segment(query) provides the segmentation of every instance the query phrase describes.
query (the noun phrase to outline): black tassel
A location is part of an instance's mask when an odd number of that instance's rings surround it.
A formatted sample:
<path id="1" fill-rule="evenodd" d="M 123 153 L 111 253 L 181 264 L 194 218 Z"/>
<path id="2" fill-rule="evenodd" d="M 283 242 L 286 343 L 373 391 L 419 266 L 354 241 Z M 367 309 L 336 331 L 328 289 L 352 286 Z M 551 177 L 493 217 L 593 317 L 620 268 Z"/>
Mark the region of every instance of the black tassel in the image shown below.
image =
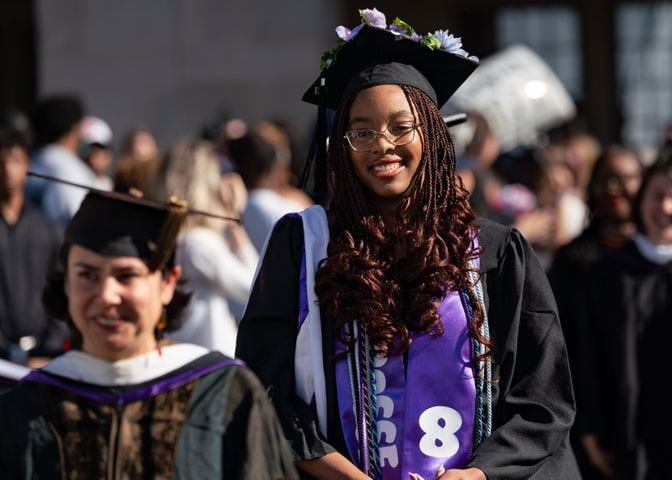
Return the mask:
<path id="1" fill-rule="evenodd" d="M 308 193 L 316 204 L 323 204 L 327 198 L 327 139 L 328 137 L 327 124 L 326 90 L 325 79 L 323 76 L 320 80 L 319 92 L 318 93 L 319 97 L 317 121 L 313 137 L 301 180 L 301 188 Z M 312 171 L 312 182 L 310 181 Z"/>

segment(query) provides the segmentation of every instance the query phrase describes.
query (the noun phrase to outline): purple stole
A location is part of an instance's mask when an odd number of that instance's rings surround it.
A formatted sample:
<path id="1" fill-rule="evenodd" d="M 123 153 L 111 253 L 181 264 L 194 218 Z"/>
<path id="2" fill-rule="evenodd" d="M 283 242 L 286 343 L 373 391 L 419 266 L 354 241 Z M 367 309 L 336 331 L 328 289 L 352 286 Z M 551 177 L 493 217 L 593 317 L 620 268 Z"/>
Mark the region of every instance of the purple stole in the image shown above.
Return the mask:
<path id="1" fill-rule="evenodd" d="M 476 390 L 472 359 L 472 340 L 468 331 L 467 318 L 461 296 L 456 292 L 450 292 L 444 298 L 439 308 L 440 316 L 444 326 L 444 335 L 432 337 L 424 333 L 412 334 L 413 341 L 408 351 L 408 371 L 404 372 L 403 356 L 376 357 L 373 364 L 375 378 L 378 461 L 383 480 L 409 479 L 409 473 L 415 473 L 426 479 L 433 479 L 439 468 L 462 468 L 469 461 L 473 446 Z M 366 460 L 361 458 L 356 418 L 361 418 L 361 412 L 355 412 L 348 360 L 342 359 L 336 362 L 337 393 L 341 422 L 351 458 L 361 466 L 366 464 Z M 343 346 L 339 344 L 336 349 L 343 352 Z"/>
<path id="2" fill-rule="evenodd" d="M 438 308 L 444 329 L 443 336 L 431 337 L 423 333 L 412 334 L 413 341 L 408 351 L 408 371 L 404 373 L 404 362 L 401 356 L 371 358 L 371 374 L 368 382 L 361 382 L 352 375 L 353 365 L 345 358 L 336 362 L 335 369 L 339 414 L 351 460 L 366 472 L 372 471 L 365 452 L 374 451 L 380 470 L 379 478 L 407 480 L 412 472 L 428 480 L 433 479 L 438 469 L 463 468 L 471 457 L 474 440 L 476 408 L 476 378 L 472 357 L 473 339 L 469 333 L 465 299 L 459 292 L 448 292 Z M 301 269 L 298 328 L 295 361 L 296 392 L 307 404 L 315 406 L 320 433 L 328 437 L 326 417 L 327 413 L 321 326 L 318 302 L 314 290 L 314 276 L 320 260 L 326 257 L 329 232 L 324 208 L 315 206 L 300 213 L 304 228 L 304 253 Z M 358 424 L 366 413 L 361 407 L 355 412 L 355 405 L 362 406 L 365 384 L 371 385 L 375 395 L 368 401 L 376 415 L 372 434 L 358 435 Z M 334 349 L 341 353 L 344 347 L 337 342 Z M 357 350 L 356 359 L 368 358 Z M 477 257 L 471 266 L 478 269 L 479 262 Z M 473 248 L 478 247 L 478 240 L 473 238 Z M 474 281 L 478 292 L 479 286 L 477 277 Z M 358 437 L 362 437 L 364 445 L 360 445 Z M 358 341 L 357 348 L 363 343 Z"/>

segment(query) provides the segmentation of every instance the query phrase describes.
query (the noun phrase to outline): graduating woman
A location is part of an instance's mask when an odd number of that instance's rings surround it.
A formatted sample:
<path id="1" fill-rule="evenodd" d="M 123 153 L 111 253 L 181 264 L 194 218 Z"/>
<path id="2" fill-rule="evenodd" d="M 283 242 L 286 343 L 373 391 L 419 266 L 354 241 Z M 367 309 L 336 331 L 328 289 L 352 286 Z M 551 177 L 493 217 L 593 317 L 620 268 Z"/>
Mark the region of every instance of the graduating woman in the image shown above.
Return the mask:
<path id="1" fill-rule="evenodd" d="M 296 478 L 289 451 L 272 408 L 254 374 L 236 361 L 193 344 L 164 344 L 160 337 L 180 325 L 179 315 L 190 297 L 177 288 L 182 268 L 174 263 L 175 240 L 187 210 L 183 204 L 163 205 L 116 193 L 90 192 L 67 227 L 62 252 L 63 271 L 50 278 L 43 295 L 45 306 L 55 317 L 67 320 L 73 330 L 72 349 L 39 370 L 33 371 L 18 386 L 0 398 L 0 469 L 3 479 L 120 478 L 244 478 L 265 479 Z"/>
<path id="2" fill-rule="evenodd" d="M 515 230 L 474 218 L 465 192 L 456 180 L 453 145 L 439 108 L 478 65 L 462 48 L 460 41 L 443 31 L 421 38 L 399 18 L 388 26 L 382 12 L 362 10 L 363 24 L 351 31 L 339 26 L 340 46 L 325 57 L 325 69 L 303 99 L 318 104 L 321 114 L 335 108 L 324 177 L 319 150 L 327 143 L 317 138 L 316 191 L 322 178 L 328 179 L 329 197 L 326 209 L 318 206 L 280 220 L 271 234 L 239 332 L 237 354 L 259 374 L 275 406 L 299 467 L 309 478 L 458 479 L 571 479 L 580 477 L 567 439 L 574 417 L 574 401 L 565 347 L 553 297 L 546 278 L 526 240 Z"/>

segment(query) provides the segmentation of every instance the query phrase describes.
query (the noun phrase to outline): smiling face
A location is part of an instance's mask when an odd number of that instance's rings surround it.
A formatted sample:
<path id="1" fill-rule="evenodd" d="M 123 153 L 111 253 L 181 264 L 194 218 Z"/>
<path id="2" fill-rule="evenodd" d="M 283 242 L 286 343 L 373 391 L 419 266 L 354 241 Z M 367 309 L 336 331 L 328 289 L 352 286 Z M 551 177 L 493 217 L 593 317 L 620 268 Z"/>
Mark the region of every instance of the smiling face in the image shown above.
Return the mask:
<path id="1" fill-rule="evenodd" d="M 172 299 L 181 271 L 176 265 L 166 278 L 158 271 L 150 272 L 144 261 L 135 257 L 106 257 L 75 244 L 69 251 L 65 281 L 65 292 L 68 299 L 68 313 L 83 338 L 82 350 L 91 355 L 109 361 L 125 359 L 148 352 L 156 348 L 155 329 L 164 308 Z"/>
<path id="2" fill-rule="evenodd" d="M 395 206 L 407 190 L 421 162 L 423 148 L 421 129 L 418 129 L 412 141 L 405 145 L 395 146 L 380 135 L 373 143 L 370 151 L 362 152 L 355 151 L 348 145 L 348 151 L 355 173 L 359 179 L 370 192 L 372 203 L 380 208 L 386 205 Z M 350 109 L 348 117 L 348 130 L 372 129 L 379 132 L 384 132 L 390 139 L 394 136 L 391 132 L 400 131 L 417 123 L 418 120 L 402 89 L 397 85 L 380 85 L 363 90 L 357 95 Z"/>
<path id="3" fill-rule="evenodd" d="M 661 245 L 672 245 L 672 176 L 667 172 L 661 172 L 653 175 L 650 179 L 643 194 L 641 201 L 640 212 L 644 232 L 653 243 Z"/>

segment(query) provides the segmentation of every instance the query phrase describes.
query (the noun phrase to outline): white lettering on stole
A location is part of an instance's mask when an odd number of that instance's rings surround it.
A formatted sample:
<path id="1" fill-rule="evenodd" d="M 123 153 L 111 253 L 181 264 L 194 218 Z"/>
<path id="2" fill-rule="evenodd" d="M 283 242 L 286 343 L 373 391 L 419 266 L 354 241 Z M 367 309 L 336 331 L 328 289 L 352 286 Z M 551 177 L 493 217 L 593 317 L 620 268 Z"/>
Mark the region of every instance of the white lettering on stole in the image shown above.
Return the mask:
<path id="1" fill-rule="evenodd" d="M 462 425 L 462 418 L 458 411 L 452 408 L 445 406 L 434 406 L 423 411 L 418 420 L 420 428 L 425 432 L 419 443 L 419 448 L 425 455 L 438 458 L 448 458 L 453 456 L 459 449 L 459 439 L 454 435 Z"/>
<path id="2" fill-rule="evenodd" d="M 379 443 L 383 442 L 383 435 L 385 438 L 384 443 L 389 444 L 394 443 L 396 436 L 396 427 L 391 421 L 387 420 L 380 420 L 377 422 L 378 432 L 378 441 Z"/>
<path id="3" fill-rule="evenodd" d="M 385 466 L 386 462 L 391 468 L 396 468 L 399 463 L 397 448 L 395 445 L 390 445 L 379 448 L 379 452 L 381 467 Z"/>
<path id="4" fill-rule="evenodd" d="M 376 381 L 376 392 L 378 407 L 378 417 L 383 419 L 377 421 L 379 452 L 381 467 L 387 465 L 392 468 L 396 468 L 399 464 L 399 460 L 397 448 L 394 442 L 396 438 L 396 427 L 393 422 L 386 420 L 392 416 L 394 412 L 394 403 L 390 397 L 382 394 L 385 390 L 386 386 L 386 379 L 384 373 L 378 369 L 386 364 L 388 358 L 380 356 L 376 356 L 374 363 L 374 373 Z"/>

